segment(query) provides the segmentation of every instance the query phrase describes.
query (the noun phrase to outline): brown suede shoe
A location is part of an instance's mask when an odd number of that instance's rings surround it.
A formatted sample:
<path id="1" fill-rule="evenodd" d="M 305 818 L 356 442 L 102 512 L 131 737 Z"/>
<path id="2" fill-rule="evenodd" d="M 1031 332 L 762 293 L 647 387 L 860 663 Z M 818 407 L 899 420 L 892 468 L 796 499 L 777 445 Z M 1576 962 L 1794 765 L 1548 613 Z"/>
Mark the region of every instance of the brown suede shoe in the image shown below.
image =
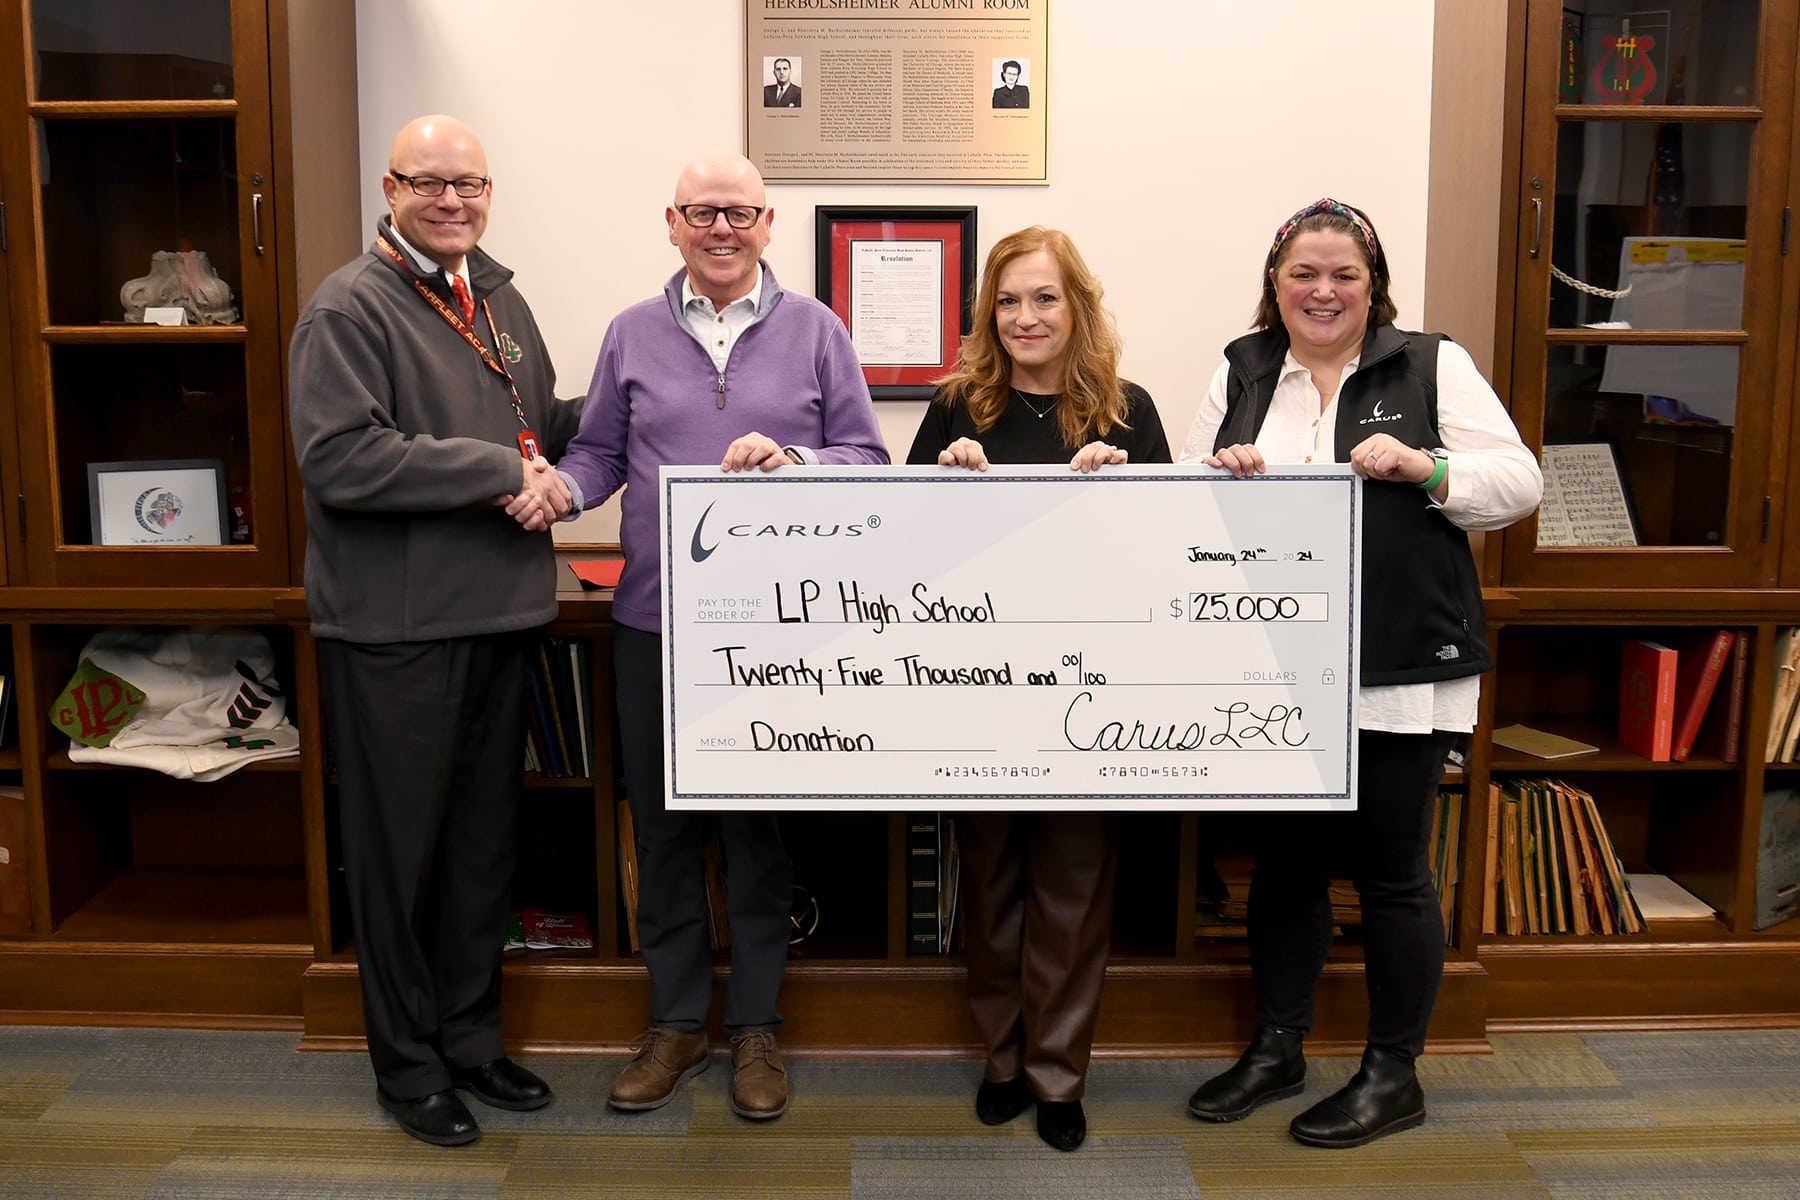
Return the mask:
<path id="1" fill-rule="evenodd" d="M 733 1085 L 731 1098 L 733 1111 L 739 1116 L 755 1120 L 773 1119 L 785 1112 L 788 1100 L 788 1088 L 781 1056 L 772 1031 L 756 1030 L 732 1038 Z"/>
<path id="2" fill-rule="evenodd" d="M 617 1075 L 610 1093 L 609 1103 L 612 1108 L 625 1111 L 640 1111 L 658 1108 L 669 1102 L 682 1082 L 707 1068 L 709 1045 L 705 1031 L 690 1033 L 663 1026 L 651 1026 L 631 1047 L 637 1056 Z"/>

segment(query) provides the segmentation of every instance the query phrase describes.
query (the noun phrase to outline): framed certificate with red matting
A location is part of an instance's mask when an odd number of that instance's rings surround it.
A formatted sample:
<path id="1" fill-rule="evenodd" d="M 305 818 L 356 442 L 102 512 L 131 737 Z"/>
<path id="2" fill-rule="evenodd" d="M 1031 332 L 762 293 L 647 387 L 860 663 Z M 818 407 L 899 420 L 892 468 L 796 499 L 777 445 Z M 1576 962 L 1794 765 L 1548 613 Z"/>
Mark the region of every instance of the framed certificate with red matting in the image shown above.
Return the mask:
<path id="1" fill-rule="evenodd" d="M 968 331 L 975 279 L 976 210 L 972 207 L 816 207 L 816 294 L 844 321 L 855 345 L 874 399 L 927 399 L 937 380 L 954 368 L 961 336 Z"/>

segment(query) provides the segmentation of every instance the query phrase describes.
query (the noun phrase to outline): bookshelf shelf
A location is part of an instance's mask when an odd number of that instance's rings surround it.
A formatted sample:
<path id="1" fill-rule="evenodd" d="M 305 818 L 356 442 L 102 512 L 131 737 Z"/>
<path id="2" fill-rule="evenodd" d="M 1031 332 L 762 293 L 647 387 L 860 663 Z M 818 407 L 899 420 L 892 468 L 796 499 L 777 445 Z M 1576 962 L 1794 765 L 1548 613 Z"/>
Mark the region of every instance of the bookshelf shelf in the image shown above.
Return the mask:
<path id="1" fill-rule="evenodd" d="M 70 759 L 67 748 L 54 751 L 46 758 L 44 765 L 46 771 L 84 773 L 113 772 L 138 773 L 140 768 L 105 762 L 77 762 Z M 302 768 L 298 758 L 286 758 L 257 761 L 245 764 L 237 769 L 236 774 L 271 775 L 297 775 Z"/>
<path id="2" fill-rule="evenodd" d="M 524 777 L 524 786 L 531 790 L 562 790 L 587 792 L 593 789 L 593 781 L 585 777 L 574 776 L 554 777 L 528 772 Z"/>
<path id="3" fill-rule="evenodd" d="M 61 922 L 54 935 L 62 941 L 211 946 L 237 945 L 311 950 L 312 940 L 306 905 L 305 873 L 301 868 L 129 867 Z"/>

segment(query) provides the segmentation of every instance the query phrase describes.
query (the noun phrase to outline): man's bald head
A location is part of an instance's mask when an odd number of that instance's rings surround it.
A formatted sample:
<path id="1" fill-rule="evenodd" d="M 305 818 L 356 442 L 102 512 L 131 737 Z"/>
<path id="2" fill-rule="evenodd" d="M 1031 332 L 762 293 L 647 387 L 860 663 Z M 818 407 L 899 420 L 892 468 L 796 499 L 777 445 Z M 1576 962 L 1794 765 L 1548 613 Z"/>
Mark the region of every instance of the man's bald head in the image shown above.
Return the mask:
<path id="1" fill-rule="evenodd" d="M 764 183 L 755 165 L 736 153 L 711 153 L 693 159 L 679 172 L 672 204 L 666 211 L 671 243 L 681 249 L 693 290 L 720 308 L 748 294 L 755 285 L 759 260 L 769 241 L 774 211 L 768 204 Z M 755 217 L 747 227 L 732 226 L 725 210 L 754 210 Z M 698 215 L 697 207 L 718 210 L 710 222 L 696 226 L 689 218 Z"/>
<path id="2" fill-rule="evenodd" d="M 741 202 L 757 207 L 766 207 L 766 193 L 763 180 L 755 165 L 741 155 L 728 152 L 718 152 L 698 156 L 683 167 L 676 184 L 674 202 L 677 206 L 692 203 L 712 203 L 708 200 L 696 198 L 699 192 L 710 187 L 731 188 L 745 198 Z"/>
<path id="3" fill-rule="evenodd" d="M 491 196 L 486 155 L 478 136 L 466 124 L 448 115 L 436 114 L 414 118 L 396 134 L 390 154 L 389 173 L 383 177 L 383 189 L 399 234 L 415 249 L 448 270 L 457 270 L 485 232 Z M 438 180 L 445 185 L 439 196 L 418 195 L 418 188 L 434 188 Z M 465 190 L 480 187 L 476 196 L 457 196 L 455 184 L 462 180 Z"/>

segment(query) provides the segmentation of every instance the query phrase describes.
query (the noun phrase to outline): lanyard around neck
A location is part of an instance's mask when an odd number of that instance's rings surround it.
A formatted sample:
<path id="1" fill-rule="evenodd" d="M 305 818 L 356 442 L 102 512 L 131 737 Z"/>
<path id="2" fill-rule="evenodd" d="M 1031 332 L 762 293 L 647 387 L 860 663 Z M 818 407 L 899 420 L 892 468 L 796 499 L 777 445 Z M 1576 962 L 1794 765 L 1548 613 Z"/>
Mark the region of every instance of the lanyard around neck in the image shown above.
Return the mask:
<path id="1" fill-rule="evenodd" d="M 383 235 L 378 234 L 375 245 L 404 270 L 415 289 L 428 303 L 477 353 L 484 364 L 504 379 L 508 386 L 510 403 L 522 427 L 530 428 L 516 386 L 506 367 L 491 353 L 457 311 L 449 306 L 440 296 L 421 281 L 403 255 Z M 501 341 L 488 304 L 484 297 L 481 306 L 496 345 Z"/>

